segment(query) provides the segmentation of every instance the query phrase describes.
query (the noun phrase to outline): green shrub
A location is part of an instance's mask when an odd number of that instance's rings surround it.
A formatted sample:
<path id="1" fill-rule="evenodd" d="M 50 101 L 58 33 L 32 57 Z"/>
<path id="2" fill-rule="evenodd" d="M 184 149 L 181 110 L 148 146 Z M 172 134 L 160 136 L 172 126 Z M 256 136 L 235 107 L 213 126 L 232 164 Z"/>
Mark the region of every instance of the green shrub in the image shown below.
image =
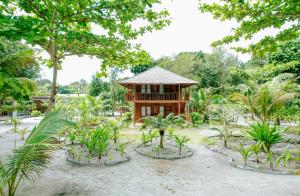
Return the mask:
<path id="1" fill-rule="evenodd" d="M 276 126 L 272 127 L 269 124 L 265 123 L 261 123 L 257 122 L 256 124 L 252 124 L 249 130 L 246 131 L 245 134 L 247 137 L 257 142 L 259 142 L 263 143 L 263 144 L 266 149 L 265 151 L 268 152 L 270 151 L 271 146 L 282 141 L 282 133 L 287 129 L 280 129 L 277 127 Z"/>
<path id="2" fill-rule="evenodd" d="M 41 112 L 37 110 L 33 110 L 31 113 L 31 116 L 34 117 L 38 117 L 42 115 L 42 112 Z"/>
<path id="3" fill-rule="evenodd" d="M 200 113 L 196 112 L 192 112 L 189 114 L 192 122 L 193 127 L 196 127 L 200 125 L 201 123 L 202 118 Z"/>

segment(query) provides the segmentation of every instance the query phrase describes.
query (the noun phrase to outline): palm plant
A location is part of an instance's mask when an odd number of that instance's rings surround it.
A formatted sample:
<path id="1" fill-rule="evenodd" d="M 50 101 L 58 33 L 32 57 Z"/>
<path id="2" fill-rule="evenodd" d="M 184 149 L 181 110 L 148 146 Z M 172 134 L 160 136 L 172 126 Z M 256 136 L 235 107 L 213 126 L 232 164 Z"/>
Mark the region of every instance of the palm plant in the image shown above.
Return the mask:
<path id="1" fill-rule="evenodd" d="M 245 104 L 248 108 L 248 110 L 261 120 L 265 122 L 269 121 L 274 113 L 276 116 L 276 121 L 278 125 L 280 120 L 278 111 L 284 104 L 292 100 L 296 97 L 299 97 L 300 95 L 297 91 L 299 91 L 299 87 L 294 82 L 293 75 L 287 74 L 283 74 L 276 77 L 271 81 L 261 85 L 257 85 L 255 89 L 250 93 L 243 94 L 241 93 L 234 93 L 230 96 L 231 100 L 240 101 Z"/>
<path id="2" fill-rule="evenodd" d="M 30 132 L 27 128 L 23 128 L 21 129 L 17 129 L 16 133 L 20 135 L 21 136 L 21 140 L 24 141 L 25 137 L 26 134 Z"/>
<path id="3" fill-rule="evenodd" d="M 0 162 L 0 187 L 7 187 L 8 195 L 13 196 L 16 192 L 20 182 L 25 180 L 34 181 L 41 176 L 44 170 L 50 162 L 50 160 L 53 156 L 54 150 L 57 149 L 58 145 L 49 143 L 54 137 L 58 131 L 67 126 L 71 127 L 76 125 L 75 124 L 65 119 L 65 113 L 59 110 L 51 113 L 49 113 L 45 116 L 38 125 L 33 128 L 30 134 L 26 140 L 23 146 L 16 148 L 12 154 L 8 156 L 6 162 Z M 4 196 L 4 190 L 2 190 L 3 194 Z M 1 194 L 1 188 L 0 191 Z"/>
<path id="4" fill-rule="evenodd" d="M 212 94 L 211 89 L 207 88 L 205 89 L 199 89 L 197 92 L 193 93 L 187 105 L 188 110 L 191 109 L 194 111 L 198 112 L 201 114 L 203 114 L 203 122 L 207 123 L 209 120 L 209 107 Z"/>
<path id="5" fill-rule="evenodd" d="M 98 116 L 103 107 L 103 103 L 102 99 L 98 97 L 99 98 L 91 96 L 87 96 L 88 101 L 88 105 L 91 111 L 94 116 Z"/>
<path id="6" fill-rule="evenodd" d="M 244 169 L 245 169 L 247 162 L 248 158 L 251 156 L 251 152 L 250 148 L 245 148 L 243 144 L 240 144 L 240 149 L 239 147 L 238 151 L 241 155 L 244 161 Z"/>
<path id="7" fill-rule="evenodd" d="M 158 130 L 160 135 L 160 148 L 163 148 L 164 146 L 163 144 L 165 131 L 170 127 L 174 126 L 179 127 L 185 123 L 185 120 L 180 116 L 176 116 L 172 113 L 171 113 L 165 117 L 163 113 L 158 114 L 160 115 L 154 116 L 147 116 L 143 118 L 144 122 L 142 129 L 149 127 L 151 132 L 152 129 Z"/>
<path id="8" fill-rule="evenodd" d="M 261 151 L 263 147 L 263 143 L 261 142 L 257 142 L 257 143 L 250 146 L 250 150 L 255 154 L 256 158 L 256 162 L 258 163 L 260 162 L 259 159 L 259 154 Z"/>
<path id="9" fill-rule="evenodd" d="M 181 153 L 183 145 L 184 145 L 189 141 L 191 140 L 186 136 L 179 136 L 176 135 L 174 136 L 176 144 L 179 146 L 179 155 L 181 155 Z"/>
<path id="10" fill-rule="evenodd" d="M 250 127 L 250 129 L 244 132 L 246 136 L 247 137 L 257 142 L 259 142 L 263 144 L 263 145 L 266 149 L 266 151 L 270 151 L 271 146 L 282 141 L 282 133 L 287 130 L 285 129 L 280 129 L 277 127 L 276 126 L 272 127 L 268 124 L 267 123 L 263 123 L 257 122 L 256 124 L 252 124 Z"/>

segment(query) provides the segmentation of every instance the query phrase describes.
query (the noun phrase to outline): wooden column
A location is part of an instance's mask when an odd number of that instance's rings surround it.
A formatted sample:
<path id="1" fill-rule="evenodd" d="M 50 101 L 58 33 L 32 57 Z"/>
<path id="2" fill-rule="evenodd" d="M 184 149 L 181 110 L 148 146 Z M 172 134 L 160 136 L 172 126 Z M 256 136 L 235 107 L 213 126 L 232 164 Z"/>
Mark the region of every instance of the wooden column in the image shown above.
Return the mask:
<path id="1" fill-rule="evenodd" d="M 181 94 L 180 83 L 178 86 L 178 115 L 180 115 L 181 110 L 180 106 L 182 105 L 180 104 L 181 98 Z"/>

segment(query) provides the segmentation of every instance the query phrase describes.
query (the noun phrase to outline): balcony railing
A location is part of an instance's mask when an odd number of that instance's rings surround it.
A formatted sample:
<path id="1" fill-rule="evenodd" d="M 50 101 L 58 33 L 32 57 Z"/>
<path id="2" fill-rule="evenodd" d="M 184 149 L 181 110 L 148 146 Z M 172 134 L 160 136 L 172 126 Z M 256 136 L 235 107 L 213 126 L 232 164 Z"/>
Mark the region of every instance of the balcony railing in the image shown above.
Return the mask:
<path id="1" fill-rule="evenodd" d="M 178 100 L 178 98 L 179 94 L 177 93 L 134 93 L 126 93 L 125 95 L 125 99 L 126 101 L 141 100 Z M 188 100 L 189 95 L 185 95 L 185 97 L 181 100 Z"/>

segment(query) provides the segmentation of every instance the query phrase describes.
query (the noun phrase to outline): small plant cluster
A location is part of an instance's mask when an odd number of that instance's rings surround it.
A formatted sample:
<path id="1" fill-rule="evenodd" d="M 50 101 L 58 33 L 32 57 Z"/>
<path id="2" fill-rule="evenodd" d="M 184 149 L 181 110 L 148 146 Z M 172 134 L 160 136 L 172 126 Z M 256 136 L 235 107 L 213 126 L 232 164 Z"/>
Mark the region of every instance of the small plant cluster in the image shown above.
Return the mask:
<path id="1" fill-rule="evenodd" d="M 68 130 L 67 136 L 69 141 L 71 142 L 71 146 L 69 152 L 73 160 L 76 156 L 79 161 L 82 153 L 82 149 L 77 153 L 72 145 L 77 141 L 79 142 L 81 146 L 87 149 L 88 153 L 88 162 L 94 155 L 98 154 L 97 155 L 100 160 L 104 154 L 108 156 L 108 150 L 110 142 L 117 144 L 119 136 L 120 127 L 119 126 L 118 121 L 112 120 L 108 120 L 104 123 L 96 127 L 86 128 L 80 128 L 72 129 Z M 119 151 L 121 156 L 125 155 L 125 150 L 126 144 L 118 144 L 115 150 Z"/>
<path id="2" fill-rule="evenodd" d="M 285 168 L 293 161 L 299 162 L 300 156 L 300 151 L 294 150 L 287 150 L 275 159 L 274 152 L 272 152 L 271 148 L 274 144 L 282 142 L 282 133 L 287 129 L 280 129 L 276 126 L 272 127 L 266 123 L 261 123 L 257 122 L 256 124 L 251 125 L 250 129 L 245 132 L 245 136 L 255 141 L 256 143 L 247 147 L 241 144 L 238 150 L 242 157 L 244 161 L 244 168 L 246 167 L 247 161 L 254 154 L 257 165 L 263 162 L 259 157 L 262 157 L 263 154 L 265 154 L 265 159 L 268 163 L 270 168 L 272 169 L 279 166 L 281 162 Z"/>

